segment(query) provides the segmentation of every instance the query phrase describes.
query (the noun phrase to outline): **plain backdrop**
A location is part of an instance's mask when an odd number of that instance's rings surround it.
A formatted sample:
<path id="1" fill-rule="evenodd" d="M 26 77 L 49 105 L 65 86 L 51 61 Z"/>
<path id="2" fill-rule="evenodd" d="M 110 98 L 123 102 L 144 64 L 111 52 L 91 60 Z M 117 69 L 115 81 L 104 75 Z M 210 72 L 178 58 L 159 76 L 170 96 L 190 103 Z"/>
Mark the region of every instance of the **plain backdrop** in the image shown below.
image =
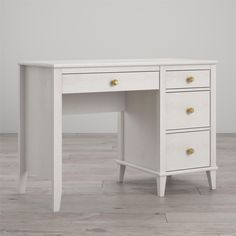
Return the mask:
<path id="1" fill-rule="evenodd" d="M 236 132 L 236 62 L 235 58 L 236 50 L 236 0 L 231 0 L 0 0 L 0 132 L 17 132 L 18 118 L 18 71 L 17 62 L 22 60 L 79 59 L 105 59 L 174 57 L 204 59 L 215 59 L 219 60 L 217 75 L 217 132 Z M 70 116 L 64 117 L 63 128 L 65 132 L 116 132 L 116 114 L 96 114 L 94 115 Z"/>

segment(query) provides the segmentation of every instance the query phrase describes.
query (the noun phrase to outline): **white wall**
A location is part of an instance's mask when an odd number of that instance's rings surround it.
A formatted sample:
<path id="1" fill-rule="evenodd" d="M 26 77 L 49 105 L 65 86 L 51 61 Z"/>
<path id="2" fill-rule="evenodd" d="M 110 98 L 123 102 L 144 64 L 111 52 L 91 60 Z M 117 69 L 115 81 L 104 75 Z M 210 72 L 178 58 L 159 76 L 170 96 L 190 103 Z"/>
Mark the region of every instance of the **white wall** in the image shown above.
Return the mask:
<path id="1" fill-rule="evenodd" d="M 0 127 L 0 132 L 17 132 L 17 98 L 18 94 L 17 71 L 17 62 L 21 60 L 79 59 L 139 58 L 168 57 L 177 57 L 207 59 L 217 59 L 221 62 L 218 66 L 217 125 L 217 132 L 236 132 L 236 109 L 233 103 L 236 99 L 236 62 L 235 58 L 236 48 L 236 0 L 180 0 L 176 1 L 170 0 L 81 0 L 3 0 L 4 22 L 3 32 L 4 40 L 3 45 L 4 60 L 2 64 L 4 68 L 1 80 L 5 80 L 4 99 L 0 112 L 6 116 Z M 116 122 L 114 114 L 103 114 L 90 116 L 86 115 L 81 117 L 72 116 L 64 118 L 64 130 L 74 132 L 102 132 L 116 131 Z"/>

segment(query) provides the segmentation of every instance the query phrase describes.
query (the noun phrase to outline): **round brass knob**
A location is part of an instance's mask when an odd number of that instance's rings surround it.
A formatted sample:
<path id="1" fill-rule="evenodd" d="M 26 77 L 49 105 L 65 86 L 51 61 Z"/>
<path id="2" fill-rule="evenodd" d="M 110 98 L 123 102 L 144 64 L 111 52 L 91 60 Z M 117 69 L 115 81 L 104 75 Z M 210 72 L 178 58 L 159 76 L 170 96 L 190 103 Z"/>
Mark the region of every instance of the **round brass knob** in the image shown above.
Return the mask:
<path id="1" fill-rule="evenodd" d="M 188 155 L 190 155 L 194 154 L 194 149 L 192 148 L 188 148 L 186 151 L 187 156 Z"/>
<path id="2" fill-rule="evenodd" d="M 195 113 L 194 112 L 194 108 L 192 107 L 190 107 L 186 109 L 186 113 L 189 114 Z"/>
<path id="3" fill-rule="evenodd" d="M 186 81 L 187 83 L 191 83 L 196 79 L 192 76 L 188 77 L 187 76 Z"/>
<path id="4" fill-rule="evenodd" d="M 111 86 L 117 86 L 119 83 L 117 79 L 115 79 L 111 81 Z"/>

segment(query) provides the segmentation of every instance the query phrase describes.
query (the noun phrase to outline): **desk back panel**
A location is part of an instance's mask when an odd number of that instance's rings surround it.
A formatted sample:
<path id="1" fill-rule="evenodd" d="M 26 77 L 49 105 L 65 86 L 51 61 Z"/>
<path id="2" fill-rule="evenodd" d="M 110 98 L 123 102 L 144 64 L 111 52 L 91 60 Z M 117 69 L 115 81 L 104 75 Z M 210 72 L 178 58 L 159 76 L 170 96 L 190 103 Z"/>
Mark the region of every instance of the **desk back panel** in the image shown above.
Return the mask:
<path id="1" fill-rule="evenodd" d="M 75 94 L 63 94 L 62 98 L 63 115 L 69 114 L 82 114 L 91 113 L 112 112 L 117 112 L 124 111 L 125 109 L 125 92 L 105 92 L 103 93 L 93 93 L 87 94 L 89 93 Z"/>

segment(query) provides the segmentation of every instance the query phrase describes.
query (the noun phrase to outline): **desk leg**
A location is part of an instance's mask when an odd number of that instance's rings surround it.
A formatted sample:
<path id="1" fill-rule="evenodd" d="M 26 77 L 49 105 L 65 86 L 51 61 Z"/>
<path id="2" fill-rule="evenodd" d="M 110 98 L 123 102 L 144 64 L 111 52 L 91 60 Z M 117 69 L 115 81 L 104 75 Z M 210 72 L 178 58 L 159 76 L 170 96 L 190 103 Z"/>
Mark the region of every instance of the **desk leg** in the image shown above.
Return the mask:
<path id="1" fill-rule="evenodd" d="M 208 181 L 210 189 L 212 190 L 216 189 L 216 170 L 212 170 L 214 171 L 206 171 Z"/>
<path id="2" fill-rule="evenodd" d="M 119 160 L 120 160 L 124 161 L 124 111 L 122 111 L 118 113 L 118 150 Z M 123 183 L 124 177 L 126 166 L 124 165 L 120 165 L 119 178 L 119 182 L 122 183 Z"/>
<path id="3" fill-rule="evenodd" d="M 25 68 L 21 66 L 19 71 L 20 75 L 19 88 L 19 108 L 20 106 L 19 115 L 19 123 L 18 138 L 18 142 L 19 162 L 19 181 L 18 185 L 19 189 L 19 193 L 23 194 L 26 190 L 27 178 L 28 175 L 27 170 L 26 160 L 25 151 Z"/>
<path id="4" fill-rule="evenodd" d="M 123 183 L 124 177 L 126 166 L 125 165 L 121 165 L 120 163 L 120 167 L 119 178 L 119 182 L 122 183 Z"/>
<path id="5" fill-rule="evenodd" d="M 157 170 L 161 173 L 165 172 L 166 166 L 165 168 L 166 158 L 166 142 L 165 144 L 166 136 L 166 129 L 165 131 L 166 123 L 166 116 L 165 118 L 166 112 L 166 100 L 165 102 L 166 96 L 166 91 L 165 93 L 166 88 L 165 86 L 166 82 L 165 78 L 166 78 L 165 74 L 166 72 L 164 67 L 161 67 L 160 74 L 160 87 L 157 98 L 157 110 L 158 116 L 157 114 L 158 126 L 158 134 L 157 134 L 159 142 L 158 144 L 159 146 L 159 164 Z M 157 176 L 156 183 L 157 181 L 157 195 L 160 197 L 164 197 L 165 193 L 166 183 L 167 176 L 166 176 L 162 174 L 161 176 Z"/>
<path id="6" fill-rule="evenodd" d="M 165 176 L 157 176 L 156 183 L 157 181 L 157 195 L 160 197 L 164 197 L 165 194 L 166 180 L 167 177 Z"/>
<path id="7" fill-rule="evenodd" d="M 52 198 L 53 210 L 54 212 L 58 212 L 60 209 L 61 202 L 62 188 L 62 175 L 61 170 L 62 172 L 62 166 L 60 160 L 61 160 L 61 156 L 59 155 L 54 155 L 53 173 L 52 186 Z M 58 163 L 57 161 L 58 159 Z"/>
<path id="8" fill-rule="evenodd" d="M 22 138 L 18 138 L 20 139 L 19 142 L 19 147 L 21 147 L 19 151 L 20 155 L 20 161 L 19 166 L 20 164 L 19 182 L 19 193 L 21 194 L 25 193 L 26 189 L 28 173 L 26 167 L 26 162 L 24 153 L 24 149 L 22 148 L 24 144 L 24 140 Z"/>
<path id="9" fill-rule="evenodd" d="M 24 194 L 26 191 L 27 180 L 28 174 L 26 170 L 20 167 L 20 171 L 19 184 L 19 192 L 20 194 Z M 22 166 L 21 162 L 20 165 Z"/>
<path id="10" fill-rule="evenodd" d="M 26 191 L 27 179 L 28 175 L 27 168 L 25 152 L 25 148 L 24 129 L 24 121 L 23 108 L 24 106 L 22 102 L 20 113 L 20 128 L 18 134 L 18 140 L 19 158 L 19 184 L 18 182 L 19 192 L 20 194 L 24 194 Z"/>
<path id="11" fill-rule="evenodd" d="M 54 92 L 52 100 L 53 102 L 53 117 L 52 121 L 53 129 L 53 140 L 52 145 L 53 145 L 52 149 L 53 153 L 52 160 L 52 199 L 53 211 L 57 213 L 60 209 L 61 202 L 62 188 L 62 95 L 61 91 L 62 87 L 61 76 L 61 71 L 59 70 L 54 70 L 53 83 L 53 90 Z"/>
<path id="12" fill-rule="evenodd" d="M 58 212 L 60 209 L 61 202 L 62 188 L 62 161 L 61 146 L 61 142 L 62 138 L 61 137 L 62 135 L 58 133 L 58 136 L 54 136 L 54 150 L 52 170 L 52 200 L 53 210 L 54 212 Z"/>

